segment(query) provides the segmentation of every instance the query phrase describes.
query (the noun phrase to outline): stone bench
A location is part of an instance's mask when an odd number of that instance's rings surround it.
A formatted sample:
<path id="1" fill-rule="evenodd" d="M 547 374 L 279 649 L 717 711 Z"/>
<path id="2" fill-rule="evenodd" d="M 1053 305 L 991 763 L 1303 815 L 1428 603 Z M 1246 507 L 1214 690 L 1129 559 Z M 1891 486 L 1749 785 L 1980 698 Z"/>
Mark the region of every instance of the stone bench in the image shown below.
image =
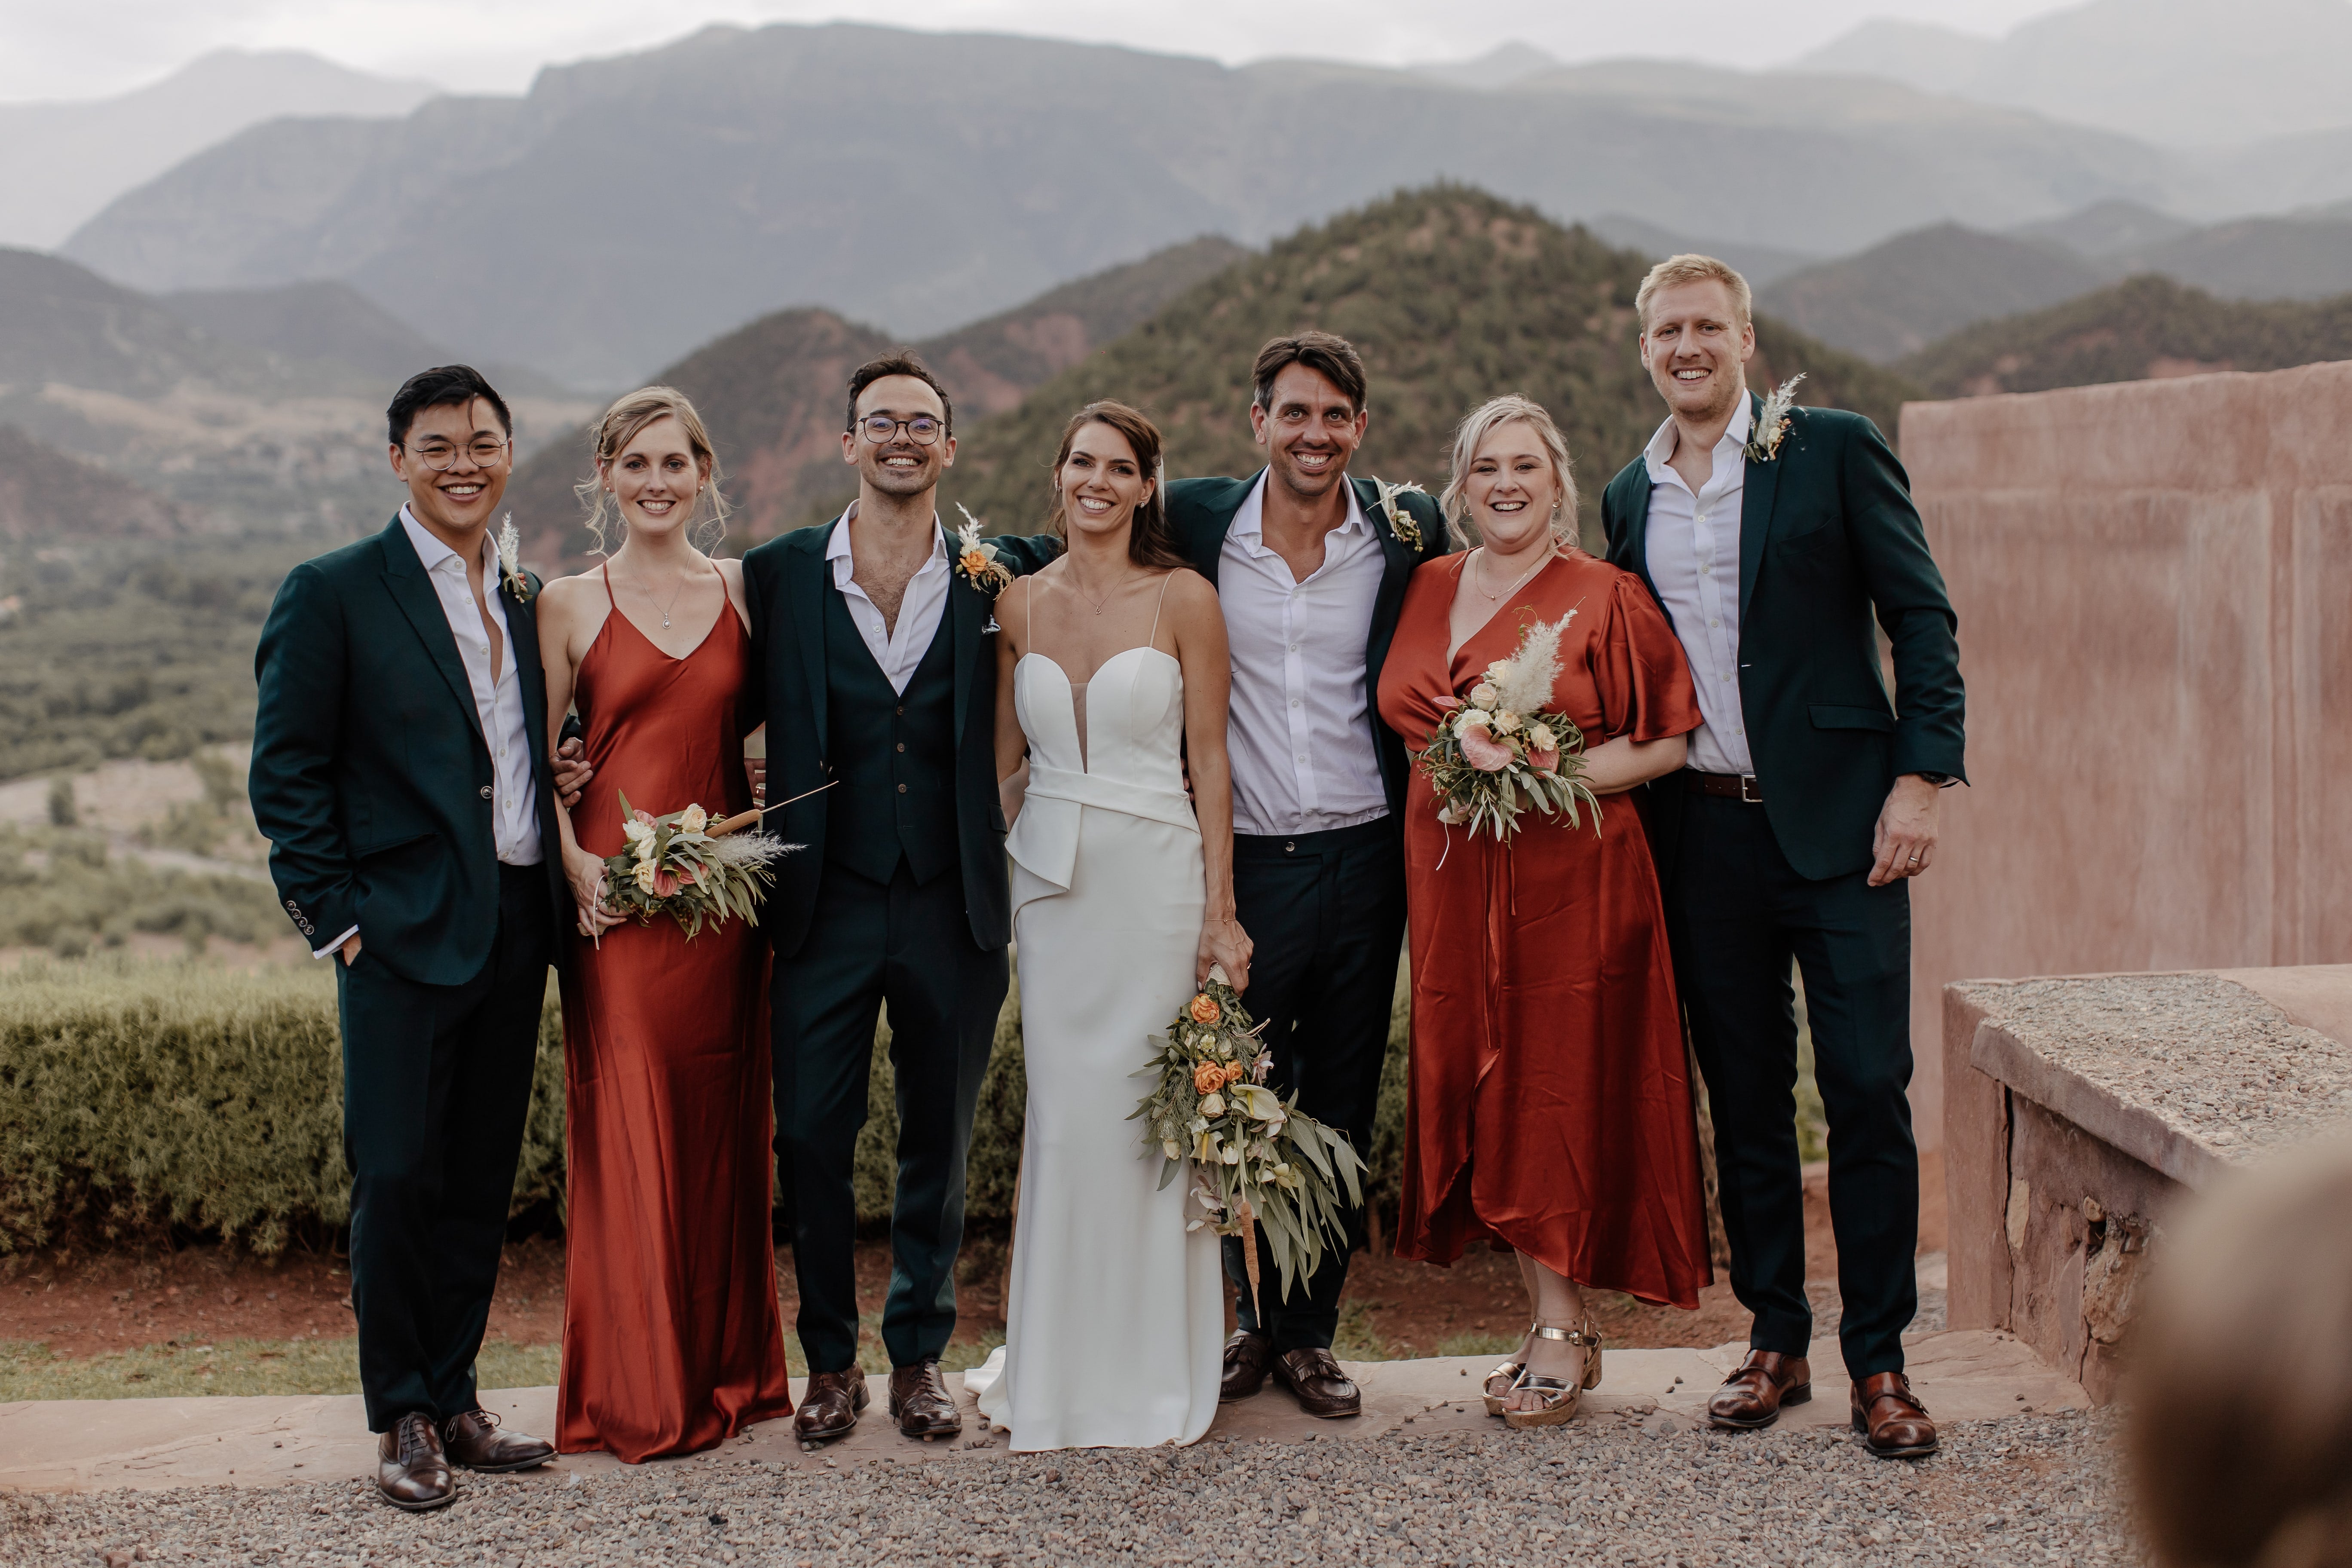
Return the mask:
<path id="1" fill-rule="evenodd" d="M 1943 1062 L 1950 1327 L 2010 1331 L 2101 1403 L 2112 1399 L 2144 1266 L 2172 1204 L 2230 1169 L 2352 1120 L 2352 965 L 1958 982 L 1944 988 Z"/>

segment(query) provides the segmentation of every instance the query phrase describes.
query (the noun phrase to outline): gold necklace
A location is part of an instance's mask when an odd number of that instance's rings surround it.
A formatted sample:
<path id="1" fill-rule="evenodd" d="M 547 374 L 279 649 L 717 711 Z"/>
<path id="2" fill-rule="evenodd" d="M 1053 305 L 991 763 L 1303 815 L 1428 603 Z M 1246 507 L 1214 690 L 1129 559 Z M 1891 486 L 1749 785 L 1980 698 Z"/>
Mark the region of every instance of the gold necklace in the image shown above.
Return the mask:
<path id="1" fill-rule="evenodd" d="M 661 625 L 664 629 L 671 629 L 672 623 L 670 611 L 682 595 L 692 573 L 681 573 L 677 587 L 670 599 L 668 607 L 663 606 L 647 584 L 642 581 L 635 584 L 641 592 L 646 593 L 650 603 L 654 605 L 661 618 Z"/>
<path id="2" fill-rule="evenodd" d="M 1078 586 L 1075 570 L 1064 574 L 1067 584 L 1078 596 L 1094 606 L 1094 613 L 1097 617 L 1104 612 L 1109 599 L 1125 582 L 1135 579 L 1137 574 L 1129 573 L 1118 578 L 1099 600 L 1096 600 Z"/>
<path id="3" fill-rule="evenodd" d="M 1516 591 L 1548 563 L 1554 554 L 1554 548 L 1548 545 L 1537 562 L 1504 590 L 1489 593 L 1480 582 L 1473 584 L 1492 603 Z M 1481 563 L 1489 556 L 1489 552 L 1483 545 L 1478 553 Z M 1483 576 L 1483 566 L 1478 574 Z"/>

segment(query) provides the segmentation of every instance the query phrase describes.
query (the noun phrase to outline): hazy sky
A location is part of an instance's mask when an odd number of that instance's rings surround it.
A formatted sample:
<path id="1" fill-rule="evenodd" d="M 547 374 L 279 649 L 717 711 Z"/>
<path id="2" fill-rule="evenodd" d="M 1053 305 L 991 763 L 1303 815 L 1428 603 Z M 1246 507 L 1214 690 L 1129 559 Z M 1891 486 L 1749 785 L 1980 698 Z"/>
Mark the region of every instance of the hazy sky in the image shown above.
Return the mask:
<path id="1" fill-rule="evenodd" d="M 853 9 L 818 0 L 204 0 L 193 6 L 181 0 L 0 0 L 0 59 L 9 63 L 0 100 L 99 97 L 144 84 L 215 47 L 301 48 L 368 71 L 423 78 L 455 90 L 520 91 L 543 64 L 630 51 L 680 36 L 708 22 L 865 20 L 933 30 L 989 30 L 1097 41 L 1213 57 L 1230 63 L 1290 54 L 1401 64 L 1466 58 L 1515 37 L 1571 60 L 1637 54 L 1761 68 L 1801 54 L 1873 16 L 1903 16 L 1994 35 L 2064 0 L 1684 0 L 1671 6 L 1624 0 L 917 0 Z"/>

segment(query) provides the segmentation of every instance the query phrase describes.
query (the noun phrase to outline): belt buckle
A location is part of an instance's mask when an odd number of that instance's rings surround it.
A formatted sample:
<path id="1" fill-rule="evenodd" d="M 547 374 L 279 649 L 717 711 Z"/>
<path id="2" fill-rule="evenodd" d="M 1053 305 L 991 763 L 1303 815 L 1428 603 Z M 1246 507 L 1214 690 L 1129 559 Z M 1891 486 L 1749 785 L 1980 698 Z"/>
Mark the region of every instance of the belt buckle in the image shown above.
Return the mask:
<path id="1" fill-rule="evenodd" d="M 1739 798 L 1744 804 L 1763 804 L 1759 784 L 1756 776 L 1751 774 L 1739 775 Z"/>

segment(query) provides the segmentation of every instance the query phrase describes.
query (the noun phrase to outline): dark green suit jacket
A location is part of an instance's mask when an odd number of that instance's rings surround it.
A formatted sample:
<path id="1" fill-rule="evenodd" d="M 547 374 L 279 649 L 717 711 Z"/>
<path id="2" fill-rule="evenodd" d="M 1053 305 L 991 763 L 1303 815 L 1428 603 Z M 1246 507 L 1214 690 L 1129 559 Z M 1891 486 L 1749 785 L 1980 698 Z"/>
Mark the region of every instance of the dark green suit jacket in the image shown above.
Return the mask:
<path id="1" fill-rule="evenodd" d="M 313 948 L 357 923 L 367 952 L 409 981 L 446 986 L 471 981 L 489 958 L 499 919 L 499 879 L 491 795 L 494 775 L 467 673 L 439 596 L 397 516 L 382 533 L 298 565 L 280 586 L 261 635 L 255 664 L 259 691 L 248 787 L 258 830 L 271 842 L 269 866 L 283 908 Z M 503 599 L 532 753 L 538 815 L 552 909 L 567 909 L 546 746 L 546 697 L 532 604 Z"/>
<path id="2" fill-rule="evenodd" d="M 1376 508 L 1380 489 L 1375 479 L 1353 479 L 1358 501 L 1382 543 L 1385 569 L 1366 635 L 1367 696 L 1375 749 L 1391 812 L 1401 819 L 1412 768 L 1402 742 L 1378 716 L 1378 691 L 1385 657 L 1393 637 L 1407 584 L 1420 564 L 1452 550 L 1436 502 L 1425 494 L 1406 494 L 1401 504 L 1416 524 L 1421 540 L 1414 545 L 1398 538 L 1386 515 Z M 1215 478 L 1176 480 L 1168 485 L 1169 516 L 1181 549 L 1213 588 L 1217 584 L 1223 544 L 1239 508 L 1263 474 L 1246 479 Z"/>
<path id="3" fill-rule="evenodd" d="M 1898 460 L 1870 420 L 1844 411 L 1798 407 L 1775 458 L 1747 461 L 1741 513 L 1739 686 L 1748 740 L 1766 813 L 1783 853 L 1801 876 L 1819 880 L 1868 868 L 1874 825 L 1895 776 L 1922 772 L 1963 778 L 1964 691 L 1958 663 L 1957 622 Z M 1655 595 L 1645 549 L 1651 480 L 1639 456 L 1612 479 L 1601 498 L 1611 563 L 1637 574 Z M 1674 774 L 1654 784 L 1661 879 L 1671 875 L 1682 780 Z M 1890 704 L 1878 658 L 1873 617 L 1889 639 L 1895 696 Z"/>
<path id="4" fill-rule="evenodd" d="M 805 848 L 782 858 L 760 924 L 781 955 L 794 953 L 809 931 L 824 866 L 830 791 L 810 795 L 828 781 L 828 685 L 824 615 L 825 595 L 835 592 L 825 555 L 832 522 L 787 532 L 746 552 L 742 562 L 752 635 L 756 710 L 767 724 L 768 799 L 781 803 L 808 794 L 766 819 L 766 830 Z M 1002 841 L 1007 830 L 998 795 L 994 754 L 996 656 L 992 599 L 955 573 L 942 622 L 954 659 L 955 794 L 961 873 L 973 940 L 984 951 L 1006 946 L 1011 936 L 1009 883 Z M 1059 553 L 1059 542 L 1045 536 L 994 537 L 1003 562 L 1018 575 L 1034 571 Z"/>

